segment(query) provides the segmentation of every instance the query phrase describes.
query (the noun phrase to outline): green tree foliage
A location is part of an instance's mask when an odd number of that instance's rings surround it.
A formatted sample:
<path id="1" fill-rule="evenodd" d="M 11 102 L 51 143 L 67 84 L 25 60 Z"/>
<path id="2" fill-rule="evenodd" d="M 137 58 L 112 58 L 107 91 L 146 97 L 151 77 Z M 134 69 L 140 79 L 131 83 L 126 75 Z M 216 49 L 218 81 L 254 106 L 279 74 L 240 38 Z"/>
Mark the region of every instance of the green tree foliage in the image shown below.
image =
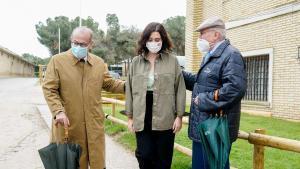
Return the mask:
<path id="1" fill-rule="evenodd" d="M 130 27 L 128 28 L 124 27 L 120 27 L 118 18 L 116 14 L 107 14 L 106 19 L 107 24 L 108 28 L 106 34 L 102 30 L 98 28 L 99 24 L 95 22 L 93 18 L 89 17 L 86 19 L 82 19 L 82 25 L 86 26 L 92 29 L 94 33 L 93 42 L 93 47 L 91 52 L 104 59 L 107 63 L 112 64 L 118 63 L 123 60 L 134 56 L 136 52 L 136 44 L 139 34 L 139 30 L 134 27 Z M 53 19 L 49 18 L 46 21 L 46 23 L 39 22 L 36 26 L 36 30 L 39 36 L 38 40 L 49 49 L 50 55 L 54 55 L 58 53 L 58 27 L 61 31 L 61 51 L 66 51 L 71 47 L 70 40 L 70 36 L 74 28 L 78 27 L 79 17 L 71 20 L 67 17 L 63 16 L 58 16 Z"/>
<path id="2" fill-rule="evenodd" d="M 181 55 L 184 56 L 185 54 L 185 17 L 183 16 L 177 16 L 175 17 L 171 17 L 163 21 L 163 24 L 166 30 L 170 36 L 174 45 L 174 49 L 173 50 L 177 55 Z"/>
<path id="3" fill-rule="evenodd" d="M 118 18 L 116 14 L 107 14 L 106 17 L 106 22 L 108 27 L 107 34 L 113 37 L 116 37 L 113 35 L 116 35 L 119 31 L 120 33 L 120 27 Z"/>
<path id="4" fill-rule="evenodd" d="M 47 58 L 43 59 L 37 56 L 31 55 L 33 54 L 25 53 L 21 55 L 23 56 L 22 57 L 27 61 L 35 65 L 40 65 L 38 64 L 45 65 L 48 63 L 49 59 Z"/>
<path id="5" fill-rule="evenodd" d="M 127 59 L 132 57 L 136 55 L 137 46 L 137 42 L 140 35 L 141 34 L 139 30 L 136 28 L 132 26 L 127 28 L 124 27 L 120 33 L 118 37 L 118 45 L 120 48 L 121 54 L 122 52 L 122 57 L 123 59 Z"/>
<path id="6" fill-rule="evenodd" d="M 136 43 L 138 39 L 138 37 L 140 33 L 138 29 L 132 26 L 128 28 L 126 27 L 122 27 L 122 31 L 120 27 L 118 18 L 116 14 L 107 14 L 106 19 L 107 25 L 108 27 L 106 37 L 104 42 L 103 42 L 106 47 L 106 57 L 105 57 L 108 63 L 118 63 L 123 60 L 129 58 L 130 58 L 136 55 Z"/>
<path id="7" fill-rule="evenodd" d="M 53 19 L 49 18 L 47 19 L 45 24 L 41 22 L 39 22 L 36 26 L 36 30 L 39 36 L 38 39 L 40 43 L 44 45 L 49 49 L 50 55 L 54 55 L 58 53 L 58 47 L 59 49 L 58 42 L 58 33 L 59 35 L 58 31 L 60 27 L 61 37 L 60 36 L 61 41 L 61 51 L 65 51 L 69 49 L 71 45 L 70 42 L 70 36 L 74 28 L 78 27 L 79 19 L 79 17 L 75 18 L 76 19 L 71 20 L 67 17 L 63 16 L 58 16 Z M 98 29 L 99 24 L 92 19 L 94 18 L 89 17 L 86 19 L 82 19 L 82 25 L 84 25 L 88 27 L 93 30 L 95 34 L 99 34 L 103 33 L 103 31 Z"/>
<path id="8" fill-rule="evenodd" d="M 100 57 L 105 60 L 108 64 L 114 63 L 114 58 L 109 55 L 110 52 L 109 47 L 110 49 L 110 45 L 107 41 L 104 32 L 100 32 L 102 33 L 95 34 L 93 39 L 94 43 L 93 46 L 92 53 Z"/>
<path id="9" fill-rule="evenodd" d="M 106 19 L 107 27 L 107 31 L 105 32 L 98 28 L 99 25 L 93 18 L 89 17 L 86 19 L 82 19 L 82 25 L 88 27 L 92 29 L 94 33 L 93 42 L 93 47 L 91 52 L 102 58 L 109 64 L 116 64 L 123 60 L 136 56 L 137 42 L 141 32 L 140 30 L 133 26 L 127 27 L 119 25 L 119 20 L 116 14 L 107 14 Z M 39 36 L 38 40 L 49 49 L 50 54 L 53 55 L 58 53 L 58 29 L 60 26 L 61 32 L 61 51 L 67 51 L 70 47 L 70 37 L 72 30 L 78 26 L 79 22 L 79 16 L 71 21 L 68 17 L 62 16 L 58 16 L 53 19 L 49 18 L 46 21 L 46 23 L 39 22 L 36 26 L 36 30 Z M 185 17 L 181 16 L 177 16 L 166 19 L 163 23 L 172 40 L 174 44 L 174 52 L 178 55 L 184 55 L 185 34 Z"/>
<path id="10" fill-rule="evenodd" d="M 109 59 L 114 62 L 112 63 L 116 63 L 122 60 L 121 59 L 118 43 L 118 36 L 120 32 L 120 27 L 118 17 L 115 15 L 117 14 L 107 14 L 106 17 L 107 28 L 106 39 L 106 45 L 108 50 L 107 57 L 112 59 Z"/>
<path id="11" fill-rule="evenodd" d="M 46 24 L 39 22 L 36 26 L 36 30 L 39 36 L 38 38 L 39 42 L 48 48 L 51 55 L 57 54 L 58 52 L 58 30 L 60 27 L 61 31 L 61 51 L 65 51 L 66 50 L 70 47 L 70 43 L 68 40 L 72 30 L 72 28 L 68 17 L 62 16 L 58 16 L 60 17 L 56 17 L 53 19 L 49 18 L 46 20 Z"/>

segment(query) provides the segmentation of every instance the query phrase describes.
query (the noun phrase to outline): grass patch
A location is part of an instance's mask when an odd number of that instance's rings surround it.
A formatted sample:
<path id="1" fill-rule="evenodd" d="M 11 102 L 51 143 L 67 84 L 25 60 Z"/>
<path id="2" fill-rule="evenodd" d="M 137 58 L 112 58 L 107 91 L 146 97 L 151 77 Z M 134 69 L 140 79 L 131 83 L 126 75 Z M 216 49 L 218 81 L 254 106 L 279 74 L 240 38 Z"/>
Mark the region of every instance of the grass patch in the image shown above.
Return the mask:
<path id="1" fill-rule="evenodd" d="M 118 125 L 114 125 L 113 122 L 109 121 L 110 120 L 105 120 L 105 130 L 106 134 L 113 136 L 123 132 L 127 131 L 126 128 L 122 127 L 124 126 Z"/>
<path id="2" fill-rule="evenodd" d="M 247 132 L 252 132 L 258 128 L 262 128 L 266 129 L 268 135 L 276 136 L 298 140 L 300 140 L 300 123 L 276 119 L 272 118 L 264 117 L 253 116 L 242 113 L 241 120 L 241 124 L 240 129 Z M 265 153 L 265 169 L 300 169 L 300 154 L 271 148 L 266 148 Z M 244 140 L 237 140 L 233 145 L 231 150 L 230 159 L 231 165 L 240 169 L 252 169 L 252 162 L 253 146 Z M 105 122 L 105 129 L 107 134 L 114 135 L 121 134 L 116 140 L 122 144 L 127 148 L 134 151 L 136 147 L 135 136 L 127 131 L 126 127 L 116 124 L 115 124 L 107 120 Z M 191 158 L 175 150 L 174 153 L 172 165 L 172 169 L 191 169 Z M 191 149 L 192 143 L 187 134 L 187 125 L 184 125 L 181 131 L 176 135 L 175 142 Z M 125 108 L 122 106 L 116 106 L 116 117 L 126 121 L 127 118 L 119 113 L 119 111 Z M 103 109 L 105 113 L 111 114 L 111 105 L 104 105 Z"/>
<path id="3" fill-rule="evenodd" d="M 248 132 L 253 132 L 255 129 L 260 128 L 266 129 L 266 134 L 274 136 L 282 137 L 291 139 L 300 140 L 300 123 L 287 121 L 268 117 L 264 117 L 254 116 L 242 113 L 240 130 Z M 265 152 L 265 169 L 300 169 L 300 154 L 298 153 L 290 152 L 266 147 Z M 231 165 L 240 168 L 247 169 L 251 169 L 252 165 L 253 145 L 244 140 L 237 140 L 233 145 L 232 150 L 230 155 Z"/>
<path id="4" fill-rule="evenodd" d="M 192 163 L 192 161 L 191 157 L 187 156 L 184 154 L 176 150 L 174 150 L 172 164 L 171 168 L 174 169 L 191 169 Z"/>
<path id="5" fill-rule="evenodd" d="M 136 140 L 134 134 L 131 133 L 127 131 L 128 132 L 124 133 L 125 134 L 121 136 L 123 137 L 120 137 L 119 141 L 128 148 L 132 151 L 134 152 L 136 148 Z"/>

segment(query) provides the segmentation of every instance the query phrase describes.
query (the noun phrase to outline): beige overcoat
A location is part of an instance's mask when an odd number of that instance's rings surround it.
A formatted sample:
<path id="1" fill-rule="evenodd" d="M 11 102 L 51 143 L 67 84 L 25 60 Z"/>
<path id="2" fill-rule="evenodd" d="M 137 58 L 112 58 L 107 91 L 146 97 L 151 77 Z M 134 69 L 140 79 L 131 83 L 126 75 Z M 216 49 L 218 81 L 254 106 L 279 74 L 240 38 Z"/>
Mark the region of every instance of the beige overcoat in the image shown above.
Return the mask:
<path id="1" fill-rule="evenodd" d="M 89 164 L 91 169 L 103 169 L 105 166 L 105 147 L 104 124 L 104 115 L 101 102 L 101 90 L 103 89 L 107 91 L 118 93 L 124 93 L 124 82 L 120 80 L 115 80 L 110 76 L 106 65 L 102 59 L 90 53 L 89 52 L 87 62 L 80 61 L 72 55 L 70 49 L 69 51 L 53 56 L 48 65 L 45 78 L 43 85 L 43 90 L 45 98 L 52 113 L 53 117 L 59 112 L 61 111 L 65 112 L 70 121 L 69 134 L 69 142 L 80 144 L 82 148 L 82 154 L 80 160 L 80 169 L 87 169 Z M 64 133 L 62 125 L 57 128 L 53 124 L 52 126 L 51 135 L 51 142 L 62 141 Z"/>

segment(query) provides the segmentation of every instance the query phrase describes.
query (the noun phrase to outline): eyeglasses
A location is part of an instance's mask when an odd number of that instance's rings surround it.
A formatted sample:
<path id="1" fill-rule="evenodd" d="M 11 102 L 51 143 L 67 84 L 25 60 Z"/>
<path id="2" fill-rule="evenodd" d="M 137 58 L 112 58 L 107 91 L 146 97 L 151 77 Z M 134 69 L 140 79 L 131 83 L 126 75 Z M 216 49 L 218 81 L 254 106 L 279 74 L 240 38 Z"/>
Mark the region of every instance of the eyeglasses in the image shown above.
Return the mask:
<path id="1" fill-rule="evenodd" d="M 72 41 L 72 45 L 77 46 L 84 47 L 86 47 L 90 44 L 85 43 L 73 42 Z"/>

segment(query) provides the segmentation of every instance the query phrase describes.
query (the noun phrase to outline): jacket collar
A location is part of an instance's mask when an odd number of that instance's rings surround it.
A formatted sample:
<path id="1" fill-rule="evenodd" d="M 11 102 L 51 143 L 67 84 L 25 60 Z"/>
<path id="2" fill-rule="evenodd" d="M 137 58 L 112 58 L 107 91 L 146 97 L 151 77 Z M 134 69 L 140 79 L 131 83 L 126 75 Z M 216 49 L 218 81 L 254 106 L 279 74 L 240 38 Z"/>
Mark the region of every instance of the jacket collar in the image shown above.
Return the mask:
<path id="1" fill-rule="evenodd" d="M 228 45 L 230 45 L 230 43 L 229 39 L 225 39 L 225 41 L 219 45 L 215 51 L 211 54 L 211 57 L 220 57 L 223 52 Z"/>
<path id="2" fill-rule="evenodd" d="M 218 46 L 216 50 L 212 53 L 210 57 L 211 58 L 215 57 L 216 58 L 221 56 L 223 52 L 226 48 L 229 44 L 230 46 L 230 41 L 228 39 L 224 39 L 226 40 Z M 206 62 L 205 64 L 203 59 L 199 70 L 200 72 L 204 66 L 208 63 L 209 63 L 209 61 L 210 59 Z"/>
<path id="3" fill-rule="evenodd" d="M 72 59 L 72 64 L 73 66 L 77 64 L 77 63 L 81 61 L 78 59 L 72 54 L 71 49 L 70 48 L 67 52 L 68 57 Z M 92 58 L 91 53 L 88 53 L 88 57 L 87 61 L 92 67 L 94 65 L 95 61 L 93 57 Z"/>
<path id="4" fill-rule="evenodd" d="M 163 59 L 166 57 L 167 53 L 166 52 L 163 52 L 159 53 L 159 55 L 157 59 L 165 60 Z M 147 55 L 146 57 L 145 53 L 144 53 L 140 55 L 146 62 L 147 60 Z"/>

